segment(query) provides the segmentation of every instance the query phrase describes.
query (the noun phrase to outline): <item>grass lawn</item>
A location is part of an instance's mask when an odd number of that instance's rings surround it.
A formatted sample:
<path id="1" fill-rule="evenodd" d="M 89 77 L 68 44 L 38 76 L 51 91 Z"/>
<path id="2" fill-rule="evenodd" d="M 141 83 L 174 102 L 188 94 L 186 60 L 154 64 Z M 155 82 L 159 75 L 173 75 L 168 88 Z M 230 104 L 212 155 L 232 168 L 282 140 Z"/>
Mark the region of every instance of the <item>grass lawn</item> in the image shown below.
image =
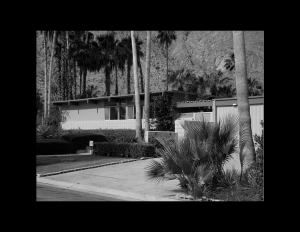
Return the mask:
<path id="1" fill-rule="evenodd" d="M 52 172 L 56 172 L 70 169 L 86 167 L 96 165 L 108 163 L 128 160 L 132 160 L 132 158 L 114 157 L 101 156 L 87 155 L 75 155 L 73 156 L 36 156 L 36 173 L 41 174 L 43 174 Z"/>

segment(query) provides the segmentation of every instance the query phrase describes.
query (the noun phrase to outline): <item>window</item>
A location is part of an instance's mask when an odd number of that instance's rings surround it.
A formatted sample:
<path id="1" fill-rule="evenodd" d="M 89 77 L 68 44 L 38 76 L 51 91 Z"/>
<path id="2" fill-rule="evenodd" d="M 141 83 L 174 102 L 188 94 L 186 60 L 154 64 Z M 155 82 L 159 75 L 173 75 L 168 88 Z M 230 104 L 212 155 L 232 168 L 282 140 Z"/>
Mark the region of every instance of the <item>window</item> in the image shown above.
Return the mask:
<path id="1" fill-rule="evenodd" d="M 114 106 L 112 107 L 105 107 L 105 120 L 118 120 L 118 107 Z"/>
<path id="2" fill-rule="evenodd" d="M 128 106 L 128 119 L 136 119 L 136 110 L 135 106 Z M 141 107 L 142 113 L 142 119 L 146 118 L 145 117 L 144 108 L 144 106 Z"/>
<path id="3" fill-rule="evenodd" d="M 135 113 L 134 106 L 129 106 L 127 107 L 128 111 L 128 116 L 127 114 L 128 118 L 126 119 L 135 119 Z"/>
<path id="4" fill-rule="evenodd" d="M 125 120 L 126 118 L 126 107 L 121 105 L 120 104 L 119 111 L 120 114 L 119 117 L 120 120 Z"/>

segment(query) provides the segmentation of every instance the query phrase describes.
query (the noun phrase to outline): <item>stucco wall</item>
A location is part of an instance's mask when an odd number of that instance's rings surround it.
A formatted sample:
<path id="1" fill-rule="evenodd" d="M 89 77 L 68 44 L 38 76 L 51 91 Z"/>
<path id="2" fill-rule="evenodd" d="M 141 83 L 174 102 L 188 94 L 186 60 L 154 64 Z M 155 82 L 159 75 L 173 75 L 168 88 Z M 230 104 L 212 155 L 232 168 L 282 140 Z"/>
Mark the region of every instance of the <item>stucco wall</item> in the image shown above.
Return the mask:
<path id="1" fill-rule="evenodd" d="M 77 105 L 65 105 L 61 106 L 61 109 L 67 111 L 67 121 L 86 121 L 90 120 L 92 121 L 105 120 L 104 107 L 104 101 L 99 101 L 98 104 L 94 104 L 80 103 Z"/>
<path id="2" fill-rule="evenodd" d="M 132 120 L 108 120 L 88 121 L 68 121 L 64 123 L 62 123 L 62 128 L 67 130 L 68 129 L 79 129 L 77 128 L 84 129 L 136 129 L 135 124 L 136 120 L 134 119 Z M 144 128 L 145 121 L 146 120 L 142 119 L 142 128 Z"/>

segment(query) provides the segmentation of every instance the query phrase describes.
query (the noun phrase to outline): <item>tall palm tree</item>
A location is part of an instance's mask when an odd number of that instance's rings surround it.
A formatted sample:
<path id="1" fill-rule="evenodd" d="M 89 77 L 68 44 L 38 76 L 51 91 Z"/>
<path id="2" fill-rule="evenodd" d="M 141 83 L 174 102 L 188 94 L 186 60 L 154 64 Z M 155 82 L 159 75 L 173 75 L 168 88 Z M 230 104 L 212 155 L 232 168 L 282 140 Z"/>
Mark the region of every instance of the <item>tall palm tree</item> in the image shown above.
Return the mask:
<path id="1" fill-rule="evenodd" d="M 255 157 L 255 153 L 253 140 L 252 133 L 251 124 L 250 109 L 248 95 L 248 85 L 246 63 L 245 43 L 244 36 L 244 31 L 233 31 L 233 40 L 235 59 L 235 68 L 236 88 L 238 108 L 238 112 L 240 120 L 239 124 L 240 136 L 240 142 L 241 140 L 240 149 L 241 149 L 240 156 L 241 161 L 242 165 L 242 171 L 245 172 L 251 165 L 254 161 Z M 242 133 L 243 135 L 241 139 Z"/>
<path id="2" fill-rule="evenodd" d="M 50 102 L 51 92 L 51 83 L 53 67 L 53 60 L 55 48 L 56 42 L 56 37 L 57 31 L 54 31 L 53 36 L 51 51 L 50 65 L 49 72 L 49 76 L 48 93 L 48 110 L 47 114 L 49 117 L 50 113 L 50 104 L 51 100 Z"/>
<path id="3" fill-rule="evenodd" d="M 131 37 L 129 36 L 124 38 L 121 41 L 122 45 L 125 49 L 126 53 L 126 57 L 127 73 L 127 94 L 130 94 L 131 92 L 130 74 L 131 68 L 133 64 L 133 59 L 132 61 L 133 56 L 132 51 L 132 44 Z M 142 90 L 143 92 L 143 75 L 140 60 L 144 55 L 141 49 L 141 46 L 143 42 L 136 37 L 135 38 L 137 53 L 137 61 L 138 67 L 140 70 L 141 82 Z"/>
<path id="4" fill-rule="evenodd" d="M 111 80 L 110 75 L 113 70 L 115 62 L 114 53 L 115 55 L 115 44 L 116 46 L 115 39 L 115 33 L 113 32 L 109 32 L 106 34 L 95 37 L 98 44 L 98 54 L 100 55 L 102 54 L 101 59 L 100 57 L 99 67 L 104 68 L 105 76 L 106 95 L 110 97 L 110 88 Z"/>
<path id="5" fill-rule="evenodd" d="M 140 97 L 139 85 L 138 74 L 137 55 L 136 43 L 135 36 L 135 32 L 133 31 L 131 31 L 132 44 L 133 62 L 134 79 L 135 95 L 136 116 L 136 136 L 138 140 L 138 142 L 142 142 L 143 141 L 142 134 L 141 112 Z"/>
<path id="6" fill-rule="evenodd" d="M 150 116 L 150 62 L 151 44 L 151 31 L 147 31 L 147 35 L 146 54 L 146 66 L 145 85 L 145 130 L 144 130 L 145 132 L 150 130 L 149 120 Z"/>
<path id="7" fill-rule="evenodd" d="M 126 59 L 126 52 L 124 47 L 122 43 L 118 40 L 115 41 L 114 59 L 114 63 L 116 79 L 115 95 L 118 95 L 118 70 L 119 68 L 122 72 L 122 76 L 124 74 Z"/>
<path id="8" fill-rule="evenodd" d="M 176 40 L 177 37 L 176 36 L 175 31 L 158 31 L 157 39 L 158 39 L 160 44 L 166 49 L 167 61 L 166 79 L 166 91 L 168 91 L 168 49 L 172 42 L 172 41 Z"/>
<path id="9" fill-rule="evenodd" d="M 42 31 L 44 39 L 44 46 L 45 62 L 45 76 L 44 93 L 44 116 L 47 116 L 47 62 L 48 64 L 47 59 L 47 33 L 49 32 L 45 31 Z"/>

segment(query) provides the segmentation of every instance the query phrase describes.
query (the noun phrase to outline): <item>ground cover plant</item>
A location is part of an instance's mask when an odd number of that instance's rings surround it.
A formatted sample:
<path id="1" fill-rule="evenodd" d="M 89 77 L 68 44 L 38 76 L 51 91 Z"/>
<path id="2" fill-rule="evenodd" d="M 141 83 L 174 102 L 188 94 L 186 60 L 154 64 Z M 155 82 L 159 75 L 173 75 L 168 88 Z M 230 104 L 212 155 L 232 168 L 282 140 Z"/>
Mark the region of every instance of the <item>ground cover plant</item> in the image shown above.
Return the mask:
<path id="1" fill-rule="evenodd" d="M 178 179 L 179 185 L 184 193 L 191 195 L 195 199 L 206 197 L 214 197 L 218 199 L 233 200 L 261 200 L 261 186 L 257 183 L 257 179 L 253 171 L 254 165 L 242 172 L 225 170 L 223 165 L 227 162 L 235 155 L 239 155 L 240 159 L 241 170 L 244 170 L 245 157 L 243 152 L 243 148 L 246 142 L 244 138 L 247 132 L 241 123 L 241 129 L 238 131 L 239 118 L 235 115 L 230 115 L 216 123 L 210 123 L 203 120 L 192 122 L 194 123 L 183 122 L 182 126 L 185 130 L 185 134 L 184 138 L 178 141 L 172 140 L 166 140 L 162 138 L 157 138 L 164 148 L 162 149 L 157 148 L 156 150 L 161 156 L 161 161 L 155 160 L 151 160 L 146 170 L 146 174 L 150 180 L 158 182 L 170 179 Z M 239 131 L 239 137 L 237 136 Z"/>
<path id="2" fill-rule="evenodd" d="M 45 155 L 64 154 L 71 154 L 74 152 L 74 148 L 71 143 L 61 139 L 38 139 L 36 142 L 36 154 L 37 156 L 41 155 Z"/>
<path id="3" fill-rule="evenodd" d="M 84 155 L 75 155 L 69 156 L 61 155 L 59 156 L 37 156 L 36 159 L 36 173 L 41 174 L 42 174 L 61 171 L 71 169 L 87 167 L 97 165 L 105 164 L 113 162 L 117 162 L 131 160 L 130 158 L 120 157 L 108 157 L 104 156 Z"/>
<path id="4" fill-rule="evenodd" d="M 61 136 L 62 139 L 67 141 L 71 143 L 73 146 L 75 151 L 77 150 L 86 149 L 87 146 L 89 146 L 89 141 L 100 142 L 107 142 L 107 140 L 105 136 L 101 134 L 91 133 L 69 133 Z"/>
<path id="5" fill-rule="evenodd" d="M 104 156 L 126 157 L 136 158 L 145 157 L 153 157 L 155 154 L 155 149 L 153 145 L 152 144 L 142 143 L 124 143 L 118 142 L 120 143 L 110 142 L 102 142 L 100 143 L 95 143 L 94 146 L 94 151 L 95 155 Z"/>
<path id="6" fill-rule="evenodd" d="M 83 133 L 88 133 L 101 134 L 105 136 L 108 142 L 119 142 L 132 143 L 136 143 L 137 141 L 136 137 L 135 136 L 135 130 L 131 129 L 90 129 L 92 130 L 84 129 L 73 129 L 69 130 L 63 130 L 62 132 L 63 136 L 65 134 L 70 134 L 74 133 L 78 134 Z"/>

